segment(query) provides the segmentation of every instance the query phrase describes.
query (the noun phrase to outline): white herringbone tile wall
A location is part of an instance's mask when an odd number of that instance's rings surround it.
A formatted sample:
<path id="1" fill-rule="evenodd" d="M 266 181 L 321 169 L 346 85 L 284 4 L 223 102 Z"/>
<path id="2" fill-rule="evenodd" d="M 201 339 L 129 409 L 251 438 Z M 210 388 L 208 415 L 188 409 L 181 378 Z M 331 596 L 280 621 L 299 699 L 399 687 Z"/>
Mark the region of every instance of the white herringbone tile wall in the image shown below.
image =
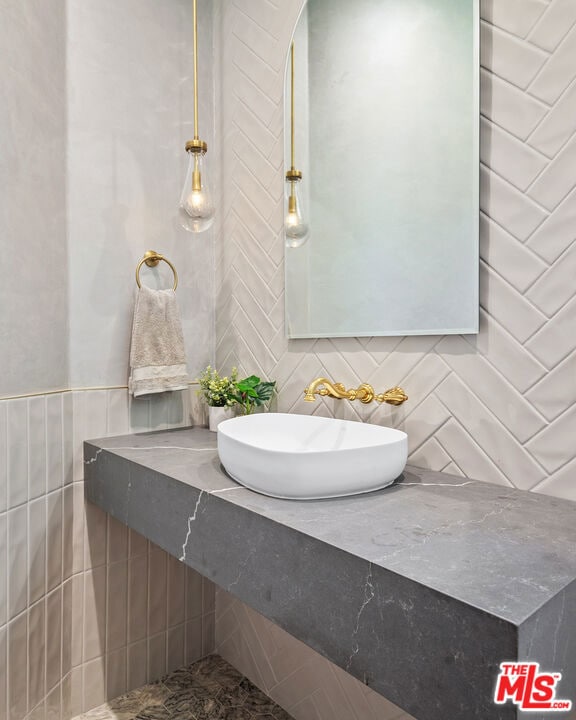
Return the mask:
<path id="1" fill-rule="evenodd" d="M 410 441 L 410 463 L 576 500 L 576 174 L 576 4 L 559 0 L 481 0 L 481 333 L 477 336 L 374 338 L 288 341 L 284 336 L 283 197 L 283 80 L 288 41 L 304 0 L 233 0 L 223 3 L 220 31 L 222 176 L 224 217 L 218 246 L 217 363 L 222 370 L 234 365 L 279 382 L 278 410 L 323 414 L 393 425 L 407 431 Z M 279 654 L 270 649 L 264 620 L 221 599 L 222 632 L 217 628 L 217 644 L 249 677 L 265 685 L 262 668 L 268 666 L 291 698 L 300 698 L 299 710 L 290 704 L 294 716 L 302 720 L 332 717 L 323 682 L 335 687 L 323 658 L 286 641 L 282 651 L 316 667 L 316 684 L 278 663 Z M 348 385 L 368 381 L 380 390 L 399 383 L 408 391 L 409 402 L 401 408 L 366 408 L 335 401 L 303 402 L 302 391 L 309 380 L 323 374 Z"/>
<path id="2" fill-rule="evenodd" d="M 288 341 L 284 336 L 283 197 L 283 89 L 285 60 L 290 36 L 303 1 L 237 0 L 224 4 L 220 36 L 224 220 L 219 245 L 219 281 L 217 309 L 217 362 L 224 369 L 234 364 L 279 382 L 278 410 L 332 415 L 393 425 L 409 432 L 411 463 L 576 500 L 576 412 L 576 168 L 576 63 L 567 60 L 576 56 L 576 15 L 563 0 L 486 0 L 482 5 L 481 42 L 481 333 L 477 336 L 320 339 Z M 310 379 L 324 374 L 349 386 L 368 381 L 380 390 L 400 383 L 411 398 L 403 408 L 366 407 L 335 401 L 304 403 L 302 391 Z"/>

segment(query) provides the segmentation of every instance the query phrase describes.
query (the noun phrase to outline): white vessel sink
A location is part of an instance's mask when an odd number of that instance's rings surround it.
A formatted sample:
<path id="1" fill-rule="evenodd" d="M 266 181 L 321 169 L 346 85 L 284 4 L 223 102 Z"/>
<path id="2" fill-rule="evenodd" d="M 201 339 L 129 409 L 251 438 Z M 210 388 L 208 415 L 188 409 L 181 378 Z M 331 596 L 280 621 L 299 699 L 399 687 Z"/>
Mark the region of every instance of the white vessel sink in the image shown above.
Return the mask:
<path id="1" fill-rule="evenodd" d="M 402 431 L 370 424 L 319 417 L 291 414 L 267 413 L 234 418 L 221 422 L 218 427 L 218 452 L 224 469 L 234 480 L 251 489 L 269 496 L 287 499 L 319 499 L 357 494 L 381 489 L 392 483 L 403 471 L 407 458 L 407 435 Z"/>

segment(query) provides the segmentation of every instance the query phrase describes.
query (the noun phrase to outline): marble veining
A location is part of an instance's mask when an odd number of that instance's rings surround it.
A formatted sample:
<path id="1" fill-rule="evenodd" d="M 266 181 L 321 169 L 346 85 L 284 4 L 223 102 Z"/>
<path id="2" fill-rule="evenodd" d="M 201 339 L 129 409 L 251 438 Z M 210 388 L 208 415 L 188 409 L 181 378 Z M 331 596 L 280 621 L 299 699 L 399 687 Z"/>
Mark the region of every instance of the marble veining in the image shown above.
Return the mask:
<path id="1" fill-rule="evenodd" d="M 191 665 L 169 673 L 158 681 L 130 692 L 77 717 L 73 720 L 291 720 L 291 716 L 218 655 L 211 655 Z"/>
<path id="2" fill-rule="evenodd" d="M 393 486 L 369 494 L 333 499 L 305 501 L 284 500 L 263 496 L 233 483 L 219 464 L 215 435 L 204 429 L 187 429 L 86 442 L 87 459 L 85 484 L 88 498 L 135 529 L 420 720 L 517 720 L 513 705 L 495 706 L 491 700 L 500 662 L 526 659 L 563 674 L 561 697 L 576 695 L 576 645 L 571 622 L 576 613 L 576 504 L 487 483 L 409 467 Z"/>

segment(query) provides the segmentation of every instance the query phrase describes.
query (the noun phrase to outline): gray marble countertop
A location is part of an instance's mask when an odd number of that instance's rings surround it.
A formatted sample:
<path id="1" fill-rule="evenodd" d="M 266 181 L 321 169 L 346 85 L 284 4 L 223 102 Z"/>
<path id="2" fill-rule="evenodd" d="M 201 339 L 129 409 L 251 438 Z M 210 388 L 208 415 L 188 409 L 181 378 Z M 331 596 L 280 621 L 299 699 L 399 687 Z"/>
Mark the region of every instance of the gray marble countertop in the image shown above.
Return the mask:
<path id="1" fill-rule="evenodd" d="M 300 501 L 272 499 L 244 488 L 226 476 L 218 460 L 215 434 L 203 429 L 186 429 L 89 441 L 85 446 L 87 496 L 119 519 L 144 534 L 421 719 L 517 718 L 513 706 L 495 706 L 490 702 L 499 661 L 527 658 L 574 676 L 575 682 L 563 685 L 561 697 L 576 689 L 576 653 L 573 642 L 576 617 L 576 503 L 411 467 L 393 486 L 374 493 L 330 500 Z M 444 688 L 444 697 L 436 704 L 421 697 L 427 677 L 434 677 Z M 397 653 L 414 645 L 429 670 L 414 667 Z M 388 662 L 400 669 L 393 678 L 386 670 Z M 435 675 L 429 663 L 444 663 Z M 471 687 L 477 688 L 479 697 L 472 700 Z M 381 634 L 375 638 L 374 626 L 381 626 Z"/>

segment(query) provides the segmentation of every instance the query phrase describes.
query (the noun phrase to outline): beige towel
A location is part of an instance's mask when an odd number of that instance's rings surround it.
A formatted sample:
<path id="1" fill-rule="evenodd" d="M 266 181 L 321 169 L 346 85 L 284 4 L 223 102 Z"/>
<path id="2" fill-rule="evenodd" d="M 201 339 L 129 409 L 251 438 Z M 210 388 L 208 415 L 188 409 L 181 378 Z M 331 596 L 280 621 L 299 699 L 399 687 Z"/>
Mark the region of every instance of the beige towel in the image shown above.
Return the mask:
<path id="1" fill-rule="evenodd" d="M 138 291 L 134 314 L 130 355 L 130 367 L 129 390 L 136 397 L 143 395 L 168 391 L 182 390 L 188 388 L 188 379 L 181 321 L 175 294 L 173 290 L 153 290 L 143 285 Z"/>

